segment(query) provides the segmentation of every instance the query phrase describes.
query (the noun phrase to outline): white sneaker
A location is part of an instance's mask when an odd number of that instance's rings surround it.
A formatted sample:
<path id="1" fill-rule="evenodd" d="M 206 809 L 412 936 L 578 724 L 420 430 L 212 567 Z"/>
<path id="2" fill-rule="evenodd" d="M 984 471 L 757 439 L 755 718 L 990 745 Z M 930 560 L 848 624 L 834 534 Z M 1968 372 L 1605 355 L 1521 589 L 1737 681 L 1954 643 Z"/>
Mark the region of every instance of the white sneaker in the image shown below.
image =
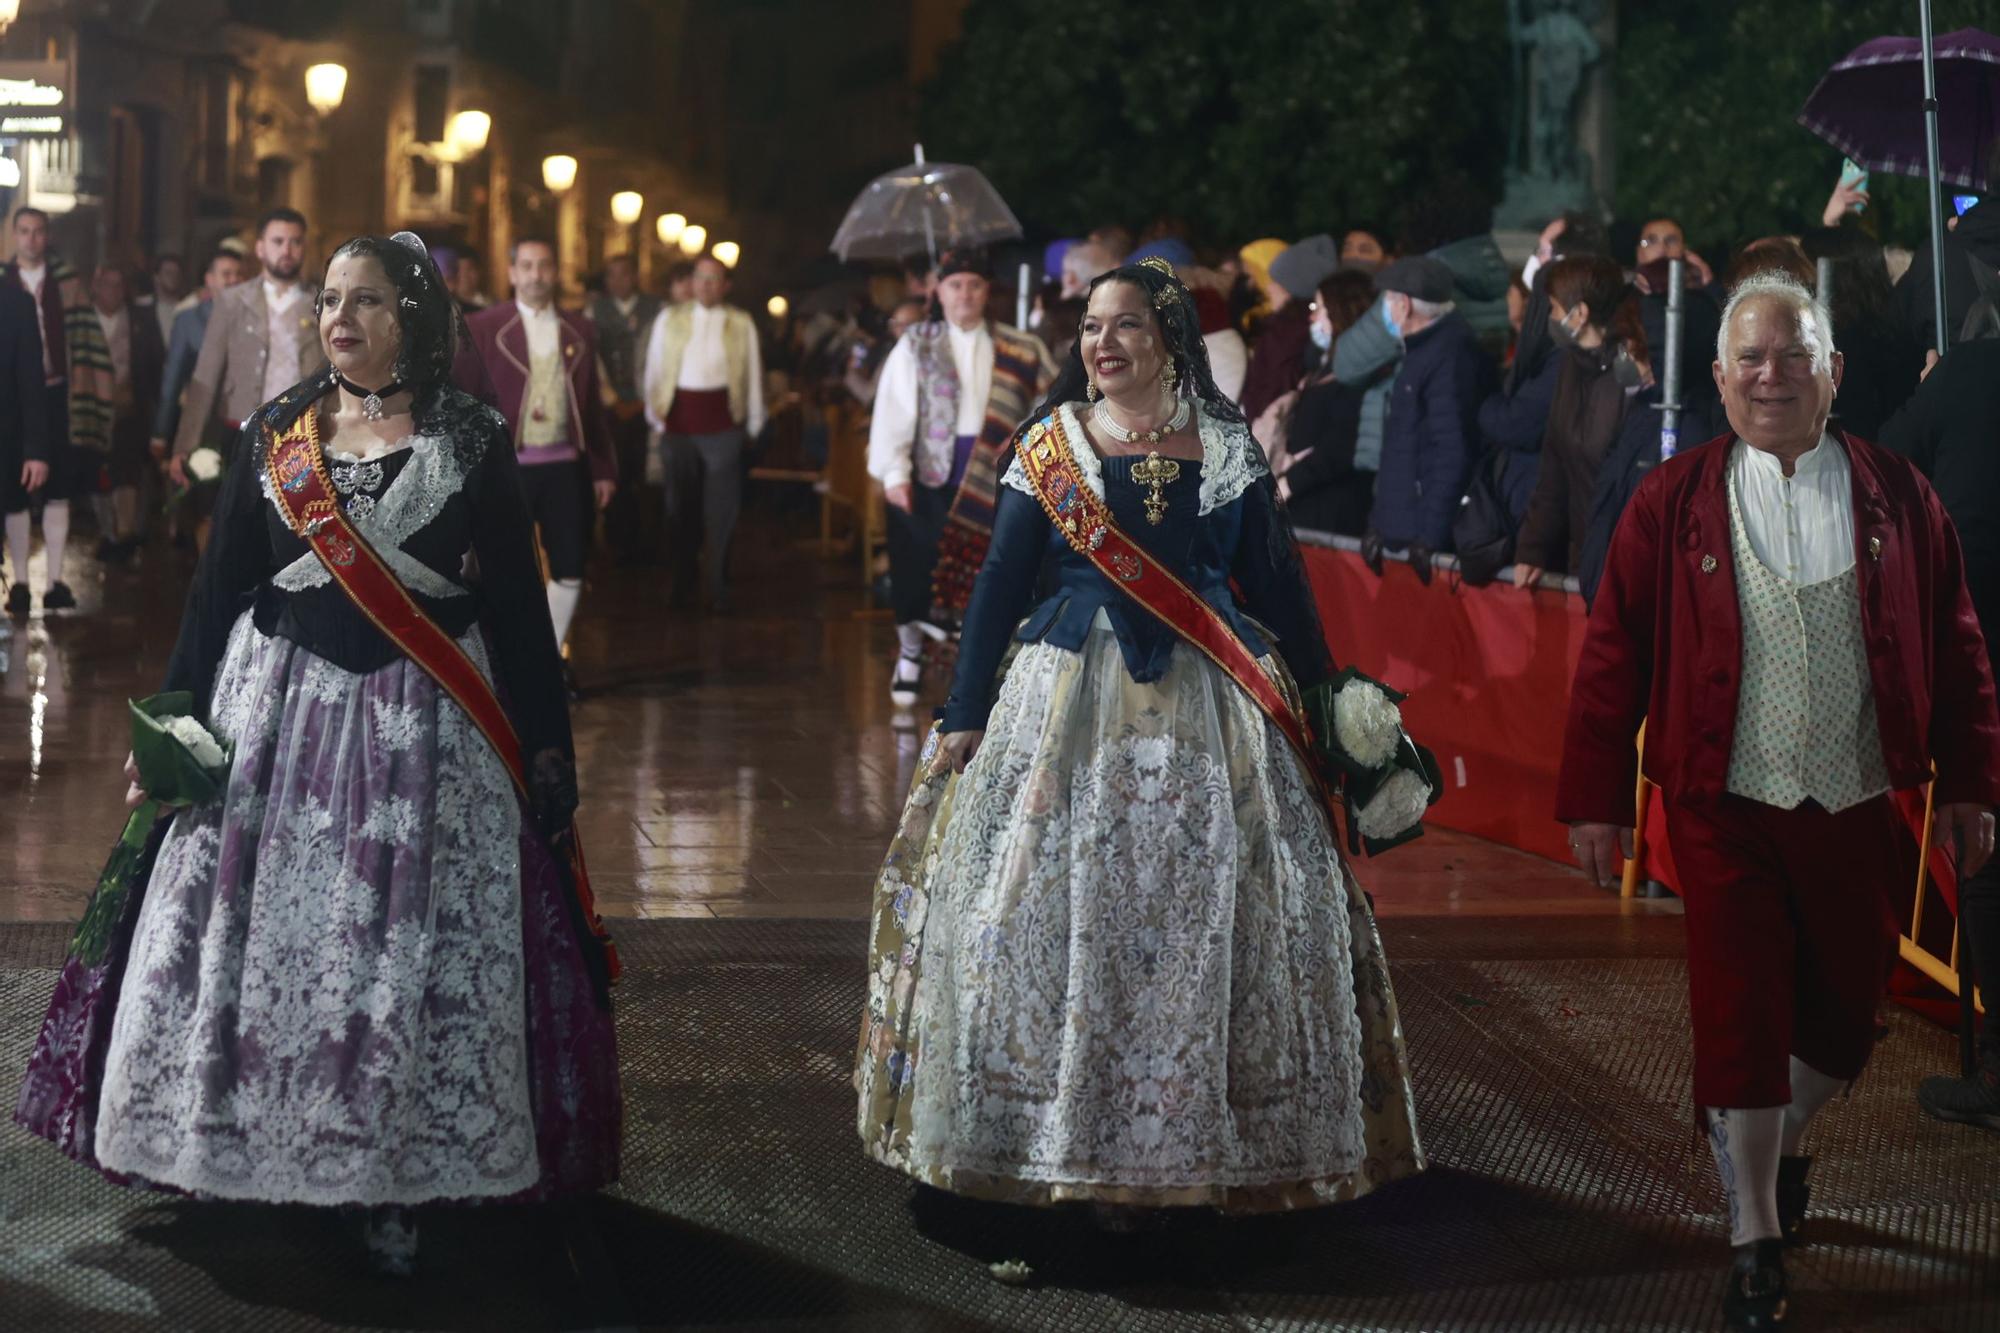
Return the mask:
<path id="1" fill-rule="evenodd" d="M 891 701 L 896 707 L 905 709 L 914 707 L 918 700 L 922 676 L 921 659 L 899 656 L 893 669 L 890 690 Z"/>

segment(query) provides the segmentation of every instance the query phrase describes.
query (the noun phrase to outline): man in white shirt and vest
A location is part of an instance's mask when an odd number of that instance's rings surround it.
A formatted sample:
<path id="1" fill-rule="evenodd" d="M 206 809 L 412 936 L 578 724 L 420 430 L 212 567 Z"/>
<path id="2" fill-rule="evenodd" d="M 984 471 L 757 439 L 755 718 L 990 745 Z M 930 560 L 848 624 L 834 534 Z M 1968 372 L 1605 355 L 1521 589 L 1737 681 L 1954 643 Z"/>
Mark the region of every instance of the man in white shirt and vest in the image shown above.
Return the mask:
<path id="1" fill-rule="evenodd" d="M 959 248 L 940 257 L 934 296 L 943 319 L 918 323 L 905 331 L 884 362 L 875 389 L 867 470 L 883 486 L 887 513 L 892 604 L 900 647 L 889 690 L 894 705 L 907 708 L 916 704 L 921 686 L 921 651 L 925 637 L 941 639 L 946 634 L 940 623 L 959 609 L 953 599 L 939 597 L 934 583 L 948 521 L 977 460 L 985 494 L 967 498 L 967 508 L 982 510 L 989 533 L 995 458 L 1054 378 L 1054 363 L 1041 339 L 987 319 L 991 272 L 984 254 Z"/>
<path id="2" fill-rule="evenodd" d="M 556 306 L 558 267 L 554 244 L 543 237 L 517 239 L 511 250 L 509 273 L 515 296 L 468 316 L 467 327 L 515 440 L 523 489 L 549 568 L 548 598 L 556 642 L 564 645 L 580 599 L 592 524 L 592 499 L 601 511 L 615 492 L 618 471 L 599 386 L 596 336 L 590 321 Z"/>
<path id="3" fill-rule="evenodd" d="M 667 541 L 673 556 L 674 602 L 685 605 L 692 600 L 696 580 L 694 538 L 699 530 L 701 572 L 712 610 L 728 610 L 727 554 L 741 507 L 744 445 L 762 431 L 766 418 L 759 334 L 750 314 L 723 303 L 730 286 L 729 269 L 710 255 L 697 260 L 691 280 L 692 300 L 664 308 L 653 324 L 646 351 L 643 378 L 648 423 L 659 434 L 666 479 Z"/>
<path id="4" fill-rule="evenodd" d="M 207 440 L 212 418 L 219 417 L 231 447 L 238 427 L 262 406 L 319 369 L 325 360 L 318 333 L 315 285 L 302 279 L 307 227 L 305 216 L 289 208 L 276 208 L 260 218 L 254 250 L 263 274 L 217 295 L 194 370 L 187 383 L 169 467 L 176 485 L 185 485 L 184 459 Z"/>
<path id="5" fill-rule="evenodd" d="M 1734 1258 L 1723 1304 L 1731 1328 L 1783 1328 L 1790 1317 L 1781 1247 L 1801 1241 L 1809 1191 L 1801 1139 L 1814 1113 L 1863 1071 L 1874 1042 L 1875 1014 L 1898 951 L 1893 895 L 1910 884 L 1915 850 L 1888 793 L 1935 782 L 1937 836 L 1955 844 L 1963 877 L 1991 856 L 2000 783 L 2000 713 L 1955 531 L 1935 495 L 1908 461 L 1825 426 L 1842 370 L 1827 312 L 1794 280 L 1772 273 L 1739 284 L 1723 316 L 1715 373 L 1732 432 L 1659 464 L 1640 485 L 1616 528 L 1574 683 L 1556 809 L 1587 872 L 1608 884 L 1631 837 L 1636 732 L 1645 721 L 1644 771 L 1665 797 L 1666 838 L 1685 905 L 1694 1060 L 1693 1093 L 1727 1195 Z"/>

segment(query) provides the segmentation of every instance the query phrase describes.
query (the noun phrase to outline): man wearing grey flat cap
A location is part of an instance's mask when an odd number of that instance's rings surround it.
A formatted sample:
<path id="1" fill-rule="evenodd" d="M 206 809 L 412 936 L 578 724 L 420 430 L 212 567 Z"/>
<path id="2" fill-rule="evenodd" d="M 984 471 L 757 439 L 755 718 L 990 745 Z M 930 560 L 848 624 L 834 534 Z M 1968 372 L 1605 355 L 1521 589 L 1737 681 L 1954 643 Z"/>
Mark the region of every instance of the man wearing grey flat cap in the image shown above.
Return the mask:
<path id="1" fill-rule="evenodd" d="M 1453 273 L 1440 259 L 1414 255 L 1389 264 L 1376 275 L 1373 286 L 1383 297 L 1375 308 L 1388 331 L 1403 343 L 1403 359 L 1390 393 L 1383 429 L 1382 452 L 1364 557 L 1379 573 L 1384 548 L 1405 548 L 1420 579 L 1429 582 L 1433 554 L 1446 544 L 1472 459 L 1477 408 L 1493 387 L 1494 367 L 1479 347 L 1476 335 L 1452 303 Z"/>

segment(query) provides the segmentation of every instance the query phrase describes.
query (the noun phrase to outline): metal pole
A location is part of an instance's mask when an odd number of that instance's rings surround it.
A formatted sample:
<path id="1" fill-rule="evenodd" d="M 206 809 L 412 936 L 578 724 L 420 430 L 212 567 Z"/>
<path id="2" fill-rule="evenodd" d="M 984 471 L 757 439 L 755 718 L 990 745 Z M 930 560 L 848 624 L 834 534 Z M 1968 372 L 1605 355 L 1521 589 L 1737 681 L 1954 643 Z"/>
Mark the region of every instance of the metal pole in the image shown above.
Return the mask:
<path id="1" fill-rule="evenodd" d="M 1929 209 L 1935 346 L 1941 356 L 1947 349 L 1945 267 L 1943 250 L 1944 226 L 1941 203 L 1940 154 L 1934 60 L 1934 41 L 1931 0 L 1919 0 L 1920 15 Z"/>
<path id="2" fill-rule="evenodd" d="M 922 191 L 920 208 L 924 226 L 927 253 L 931 270 L 935 271 L 938 265 L 938 250 L 931 213 L 932 200 L 927 187 Z M 922 143 L 914 144 L 915 165 L 919 168 L 920 177 L 927 175 L 922 169 L 927 163 Z"/>
<path id="3" fill-rule="evenodd" d="M 1681 411 L 1682 349 L 1684 338 L 1684 284 L 1686 265 L 1682 258 L 1669 260 L 1664 361 L 1660 378 L 1662 386 L 1660 446 L 1659 453 L 1662 462 L 1670 458 L 1677 452 L 1679 420 Z"/>
<path id="4" fill-rule="evenodd" d="M 1834 297 L 1834 273 L 1833 260 L 1829 257 L 1822 257 L 1816 261 L 1816 290 L 1815 295 L 1817 302 L 1831 314 Z"/>
<path id="5" fill-rule="evenodd" d="M 1030 298 L 1030 286 L 1033 266 L 1025 262 L 1019 265 L 1017 284 L 1016 315 L 1016 329 L 1025 330 L 1029 327 Z"/>

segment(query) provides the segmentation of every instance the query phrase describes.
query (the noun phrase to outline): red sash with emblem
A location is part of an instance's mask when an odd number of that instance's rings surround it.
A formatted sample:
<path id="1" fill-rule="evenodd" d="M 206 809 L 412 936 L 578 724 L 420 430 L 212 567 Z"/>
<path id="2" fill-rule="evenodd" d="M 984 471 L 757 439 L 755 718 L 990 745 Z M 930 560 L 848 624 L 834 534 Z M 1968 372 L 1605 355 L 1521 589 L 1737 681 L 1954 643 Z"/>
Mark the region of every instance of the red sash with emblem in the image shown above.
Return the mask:
<path id="1" fill-rule="evenodd" d="M 1300 702 L 1268 675 L 1230 625 L 1208 602 L 1119 528 L 1106 502 L 1092 491 L 1081 473 L 1058 414 L 1029 428 L 1015 450 L 1039 502 L 1068 544 L 1120 590 L 1226 673 L 1276 726 L 1293 747 L 1331 814 L 1340 802 L 1326 776 Z"/>
<path id="2" fill-rule="evenodd" d="M 294 532 L 308 544 L 355 606 L 453 699 L 488 739 L 524 799 L 530 795 L 520 739 L 492 688 L 460 645 L 423 610 L 393 571 L 381 559 L 342 511 L 324 465 L 315 410 L 308 408 L 284 434 L 270 441 L 269 470 L 277 497 Z M 603 952 L 609 978 L 615 981 L 622 970 L 615 948 L 596 911 L 578 832 L 572 825 L 567 841 L 571 874 L 582 916 Z"/>

